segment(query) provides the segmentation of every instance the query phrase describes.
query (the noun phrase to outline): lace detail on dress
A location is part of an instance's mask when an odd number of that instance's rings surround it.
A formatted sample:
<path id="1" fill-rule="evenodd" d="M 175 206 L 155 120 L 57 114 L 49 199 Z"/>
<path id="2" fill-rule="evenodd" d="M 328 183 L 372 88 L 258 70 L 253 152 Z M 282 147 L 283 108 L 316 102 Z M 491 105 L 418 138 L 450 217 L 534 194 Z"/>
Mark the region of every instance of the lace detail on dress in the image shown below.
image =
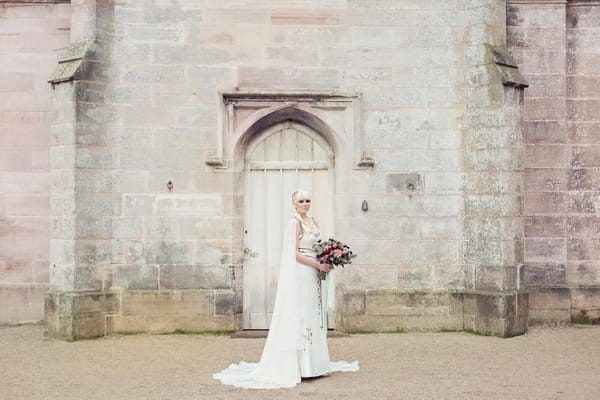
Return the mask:
<path id="1" fill-rule="evenodd" d="M 318 273 L 316 277 L 317 279 L 317 286 L 318 304 L 317 304 L 320 323 L 320 328 L 323 329 L 323 317 L 322 312 L 323 308 L 322 297 L 322 281 Z"/>
<path id="2" fill-rule="evenodd" d="M 313 341 L 312 343 L 313 336 L 312 329 L 310 328 L 306 328 L 306 332 L 304 335 L 305 340 L 304 343 L 304 349 L 302 350 L 306 351 L 309 344 L 312 345 Z"/>

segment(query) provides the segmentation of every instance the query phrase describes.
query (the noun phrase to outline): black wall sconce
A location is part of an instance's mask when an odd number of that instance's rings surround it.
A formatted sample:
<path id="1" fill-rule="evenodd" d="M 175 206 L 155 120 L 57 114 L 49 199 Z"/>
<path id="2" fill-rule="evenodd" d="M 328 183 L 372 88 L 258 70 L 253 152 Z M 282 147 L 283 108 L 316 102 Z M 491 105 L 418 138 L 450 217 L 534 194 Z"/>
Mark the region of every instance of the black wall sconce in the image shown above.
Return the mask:
<path id="1" fill-rule="evenodd" d="M 368 211 L 368 204 L 366 200 L 363 200 L 361 207 L 361 210 L 364 212 Z"/>
<path id="2" fill-rule="evenodd" d="M 171 180 L 169 180 L 166 185 L 166 186 L 168 190 L 168 191 L 172 191 L 174 185 L 173 184 Z"/>

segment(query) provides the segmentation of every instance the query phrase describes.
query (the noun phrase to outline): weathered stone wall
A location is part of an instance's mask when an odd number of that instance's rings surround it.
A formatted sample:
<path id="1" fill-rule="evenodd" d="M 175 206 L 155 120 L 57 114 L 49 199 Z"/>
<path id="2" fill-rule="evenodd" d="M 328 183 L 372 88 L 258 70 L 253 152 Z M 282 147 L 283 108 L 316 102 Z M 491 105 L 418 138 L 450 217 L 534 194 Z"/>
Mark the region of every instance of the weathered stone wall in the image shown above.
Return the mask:
<path id="1" fill-rule="evenodd" d="M 599 58 L 598 37 L 600 17 L 600 3 L 592 1 L 571 1 L 537 2 L 515 1 L 508 5 L 508 43 L 530 85 L 525 93 L 524 126 L 525 154 L 525 264 L 523 276 L 524 284 L 530 289 L 530 320 L 534 323 L 590 322 L 598 319 L 600 306 L 598 256 L 596 220 L 598 191 L 597 170 L 600 154 L 598 146 L 598 106 L 597 62 Z"/>
<path id="2" fill-rule="evenodd" d="M 505 1 L 340 0 L 271 2 L 217 1 L 163 3 L 156 1 L 101 2 L 82 0 L 73 2 L 72 39 L 74 56 L 61 59 L 62 68 L 80 63 L 71 77 L 56 78 L 52 157 L 52 228 L 50 292 L 47 298 L 47 318 L 51 334 L 69 338 L 96 336 L 113 331 L 155 331 L 225 329 L 238 328 L 241 309 L 243 181 L 231 165 L 206 166 L 221 145 L 231 154 L 237 143 L 220 143 L 220 90 L 248 92 L 281 91 L 360 92 L 360 141 L 375 167 L 348 167 L 353 154 L 336 154 L 335 235 L 350 242 L 360 255 L 359 263 L 342 270 L 338 290 L 338 328 L 352 330 L 467 328 L 507 336 L 525 331 L 526 296 L 518 291 L 522 244 L 519 88 L 511 87 L 491 49 L 505 45 Z M 360 211 L 363 199 L 369 202 L 369 212 Z"/>
<path id="3" fill-rule="evenodd" d="M 462 24 L 453 28 L 454 50 L 459 56 L 455 65 L 461 75 L 454 81 L 446 77 L 445 82 L 455 87 L 440 90 L 446 96 L 454 92 L 456 97 L 428 100 L 441 102 L 427 108 L 445 107 L 452 108 L 457 122 L 454 129 L 442 135 L 434 130 L 425 153 L 434 157 L 438 154 L 460 154 L 453 172 L 448 171 L 448 164 L 437 159 L 434 166 L 444 172 L 433 173 L 414 164 L 414 157 L 403 157 L 405 171 L 419 171 L 411 174 L 396 174 L 389 170 L 382 172 L 390 178 L 396 178 L 403 195 L 397 197 L 401 204 L 410 204 L 419 198 L 440 201 L 423 214 L 401 219 L 401 230 L 390 236 L 398 238 L 393 247 L 407 249 L 410 259 L 398 266 L 398 286 L 387 290 L 381 290 L 395 283 L 393 278 L 382 279 L 366 291 L 355 289 L 345 293 L 344 325 L 352 328 L 385 330 L 402 329 L 437 329 L 441 328 L 468 329 L 508 336 L 523 332 L 527 325 L 527 294 L 520 292 L 519 279 L 523 245 L 522 220 L 521 112 L 522 90 L 505 84 L 519 84 L 505 78 L 493 55 L 491 45 L 503 46 L 505 35 L 505 3 L 493 1 L 451 6 L 442 12 L 448 17 L 455 16 Z M 457 200 L 455 214 L 441 216 L 436 213 L 449 205 L 452 200 Z M 424 193 L 411 193 L 404 188 L 409 181 L 415 181 Z M 361 285 L 361 281 L 351 277 L 347 286 Z M 446 140 L 439 151 L 435 143 L 441 138 Z M 386 248 L 381 247 L 382 260 L 395 260 L 385 256 Z M 387 138 L 380 142 L 381 147 L 390 144 Z M 440 62 L 440 68 L 447 71 L 445 60 Z M 417 71 L 427 71 L 429 67 L 423 64 Z M 418 47 L 417 52 L 435 50 Z M 390 213 L 390 208 L 383 208 L 382 214 Z M 395 136 L 395 129 L 391 129 L 390 138 Z M 417 25 L 428 24 L 420 19 Z M 452 238 L 463 242 L 457 245 Z M 380 225 L 374 227 L 375 234 Z"/>
<path id="4" fill-rule="evenodd" d="M 44 317 L 44 296 L 48 286 L 49 242 L 49 218 L 50 170 L 49 159 L 51 108 L 51 89 L 46 81 L 56 65 L 57 52 L 63 51 L 69 42 L 70 5 L 66 4 L 29 4 L 17 1 L 0 3 L 0 324 L 10 324 L 41 321 Z"/>
<path id="5" fill-rule="evenodd" d="M 82 60 L 72 77 L 56 75 L 55 106 L 60 111 L 53 125 L 56 140 L 52 148 L 52 168 L 55 179 L 52 194 L 53 226 L 51 252 L 53 262 L 46 310 L 50 334 L 69 338 L 97 336 L 114 331 L 120 332 L 233 329 L 233 295 L 227 247 L 231 241 L 231 198 L 227 199 L 219 185 L 222 181 L 214 177 L 214 185 L 204 179 L 204 144 L 207 134 L 201 127 L 207 123 L 195 120 L 195 94 L 186 92 L 191 82 L 179 82 L 186 68 L 156 65 L 152 62 L 149 43 L 163 44 L 163 40 L 125 32 L 133 27 L 162 30 L 155 14 L 145 19 L 145 2 L 131 2 L 121 7 L 109 2 L 73 1 L 73 19 L 72 52 Z M 195 14 L 180 11 L 176 19 L 191 20 Z M 175 184 L 171 192 L 167 187 L 168 180 Z M 169 75 L 176 68 L 181 74 Z M 139 12 L 139 19 L 129 14 Z"/>
<path id="6" fill-rule="evenodd" d="M 566 281 L 570 289 L 570 309 L 572 322 L 600 323 L 600 159 L 600 69 L 597 64 L 600 59 L 600 1 L 571 1 L 567 8 L 567 142 L 569 143 L 567 188 L 570 192 L 567 204 L 567 252 Z"/>

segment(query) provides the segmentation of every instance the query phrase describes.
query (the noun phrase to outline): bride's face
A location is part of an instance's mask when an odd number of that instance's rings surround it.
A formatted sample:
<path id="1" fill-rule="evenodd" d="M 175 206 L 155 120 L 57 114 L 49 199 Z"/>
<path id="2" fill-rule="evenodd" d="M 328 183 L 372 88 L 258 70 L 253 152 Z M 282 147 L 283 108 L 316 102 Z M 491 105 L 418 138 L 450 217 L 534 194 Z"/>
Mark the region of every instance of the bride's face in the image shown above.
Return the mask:
<path id="1" fill-rule="evenodd" d="M 305 198 L 301 197 L 302 198 L 298 198 L 294 204 L 294 206 L 297 212 L 302 215 L 306 214 L 310 209 L 311 204 L 311 200 L 309 198 Z"/>

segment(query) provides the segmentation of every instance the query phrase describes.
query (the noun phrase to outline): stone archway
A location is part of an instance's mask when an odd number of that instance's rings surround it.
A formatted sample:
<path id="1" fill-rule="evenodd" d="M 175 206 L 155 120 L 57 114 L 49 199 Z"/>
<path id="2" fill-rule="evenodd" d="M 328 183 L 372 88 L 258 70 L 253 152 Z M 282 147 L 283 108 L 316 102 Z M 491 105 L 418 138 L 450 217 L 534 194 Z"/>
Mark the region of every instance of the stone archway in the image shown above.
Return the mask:
<path id="1" fill-rule="evenodd" d="M 231 194 L 233 201 L 231 253 L 233 260 L 236 326 L 240 327 L 249 327 L 248 319 L 244 320 L 244 309 L 248 300 L 244 294 L 245 268 L 245 258 L 244 249 L 253 247 L 246 246 L 245 229 L 245 213 L 247 209 L 245 187 L 245 174 L 247 166 L 247 155 L 256 144 L 280 124 L 292 124 L 323 145 L 330 154 L 330 165 L 327 169 L 328 180 L 332 183 L 328 186 L 331 209 L 338 209 L 345 193 L 345 186 L 340 186 L 338 193 L 333 182 L 346 181 L 358 170 L 365 170 L 373 165 L 373 161 L 363 153 L 363 134 L 361 129 L 359 104 L 360 94 L 352 94 L 304 92 L 281 93 L 269 92 L 235 92 L 221 93 L 222 98 L 217 135 L 214 139 L 215 147 L 207 156 L 206 164 L 214 168 L 215 172 L 222 172 L 231 177 Z M 329 230 L 323 234 L 340 233 L 335 231 L 336 218 L 332 212 L 328 219 Z M 330 328 L 338 318 L 337 311 L 329 314 Z M 340 277 L 332 287 L 341 288 L 343 277 Z M 331 290 L 330 312 L 334 306 L 334 294 Z"/>

